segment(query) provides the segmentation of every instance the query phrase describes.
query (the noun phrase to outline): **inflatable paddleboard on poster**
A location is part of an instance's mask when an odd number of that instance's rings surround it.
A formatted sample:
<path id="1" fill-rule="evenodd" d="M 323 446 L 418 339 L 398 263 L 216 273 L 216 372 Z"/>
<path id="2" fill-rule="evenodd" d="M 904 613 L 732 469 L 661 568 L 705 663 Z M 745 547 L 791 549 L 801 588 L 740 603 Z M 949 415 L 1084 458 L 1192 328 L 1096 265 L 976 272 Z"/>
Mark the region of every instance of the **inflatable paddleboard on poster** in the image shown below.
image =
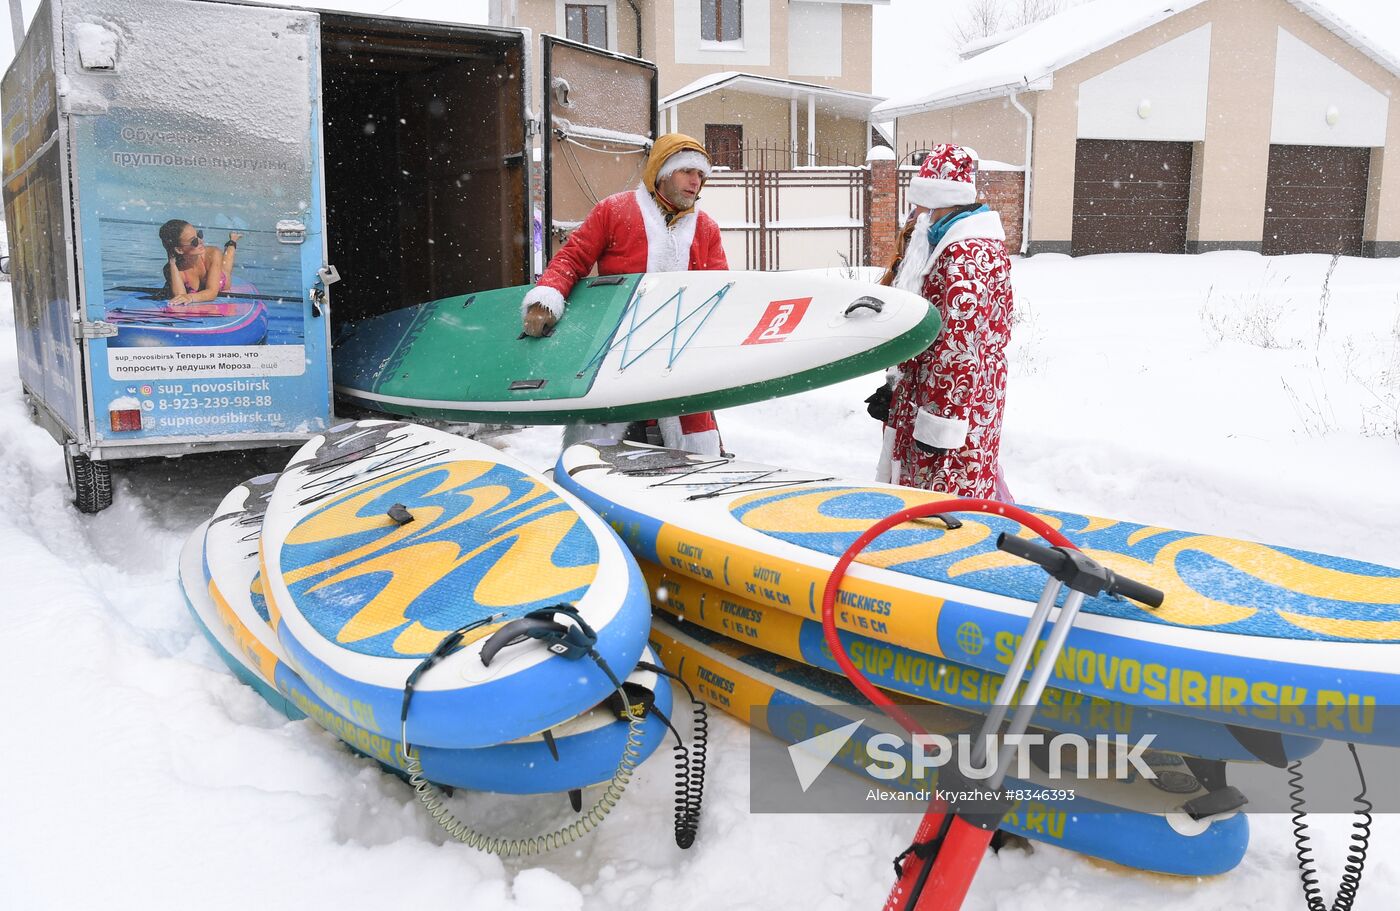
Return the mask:
<path id="1" fill-rule="evenodd" d="M 108 4 L 77 2 L 63 6 L 65 69 L 75 75 L 69 88 L 80 272 L 88 324 L 87 367 L 91 388 L 90 429 L 93 443 L 109 446 L 130 442 L 285 437 L 324 429 L 329 413 L 326 314 L 310 295 L 325 261 L 319 139 L 319 27 L 315 14 L 181 0 L 139 0 L 113 11 Z"/>

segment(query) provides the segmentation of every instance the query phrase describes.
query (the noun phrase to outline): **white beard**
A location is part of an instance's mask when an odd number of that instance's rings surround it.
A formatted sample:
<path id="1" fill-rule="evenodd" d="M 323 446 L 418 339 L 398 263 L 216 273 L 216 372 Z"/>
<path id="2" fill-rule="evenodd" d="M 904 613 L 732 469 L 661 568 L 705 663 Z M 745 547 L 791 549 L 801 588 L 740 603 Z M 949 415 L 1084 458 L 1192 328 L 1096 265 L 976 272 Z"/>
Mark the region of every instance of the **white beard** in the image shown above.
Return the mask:
<path id="1" fill-rule="evenodd" d="M 895 287 L 921 295 L 925 276 L 932 266 L 928 232 L 930 224 L 929 212 L 919 214 L 894 281 Z"/>

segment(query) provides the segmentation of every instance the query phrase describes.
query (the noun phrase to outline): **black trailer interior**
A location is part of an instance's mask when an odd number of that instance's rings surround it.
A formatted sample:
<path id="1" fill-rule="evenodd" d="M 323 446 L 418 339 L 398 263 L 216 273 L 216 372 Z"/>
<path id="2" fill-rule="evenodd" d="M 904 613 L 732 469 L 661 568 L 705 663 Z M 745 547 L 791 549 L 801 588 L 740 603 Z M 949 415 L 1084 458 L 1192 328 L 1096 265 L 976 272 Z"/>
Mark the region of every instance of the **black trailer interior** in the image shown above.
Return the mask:
<path id="1" fill-rule="evenodd" d="M 343 279 L 333 290 L 334 326 L 398 308 L 472 291 L 528 283 L 530 258 L 524 40 L 520 34 L 321 13 L 325 185 L 330 257 Z"/>

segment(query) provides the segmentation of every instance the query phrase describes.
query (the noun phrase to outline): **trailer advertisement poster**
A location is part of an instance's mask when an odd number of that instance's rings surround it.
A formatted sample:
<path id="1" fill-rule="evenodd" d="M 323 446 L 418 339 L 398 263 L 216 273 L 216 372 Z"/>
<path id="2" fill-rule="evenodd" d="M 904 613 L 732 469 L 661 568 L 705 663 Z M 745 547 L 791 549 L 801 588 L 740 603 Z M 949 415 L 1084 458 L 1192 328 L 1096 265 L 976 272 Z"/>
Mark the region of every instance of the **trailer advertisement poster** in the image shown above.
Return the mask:
<path id="1" fill-rule="evenodd" d="M 89 345 L 94 437 L 115 442 L 140 438 L 305 433 L 324 427 L 329 414 L 326 313 L 310 296 L 325 256 L 316 118 L 318 85 L 314 20 L 262 36 L 265 65 L 250 70 L 246 61 L 220 66 L 216 40 L 200 72 L 183 81 L 157 62 L 169 54 L 190 55 L 189 32 L 157 30 L 134 40 L 94 26 L 78 47 L 91 58 L 114 61 L 112 74 L 76 80 L 72 122 L 82 278 L 90 324 Z M 214 16 L 266 15 L 266 11 L 200 4 Z M 153 0 L 142 8 L 176 7 L 170 0 Z"/>

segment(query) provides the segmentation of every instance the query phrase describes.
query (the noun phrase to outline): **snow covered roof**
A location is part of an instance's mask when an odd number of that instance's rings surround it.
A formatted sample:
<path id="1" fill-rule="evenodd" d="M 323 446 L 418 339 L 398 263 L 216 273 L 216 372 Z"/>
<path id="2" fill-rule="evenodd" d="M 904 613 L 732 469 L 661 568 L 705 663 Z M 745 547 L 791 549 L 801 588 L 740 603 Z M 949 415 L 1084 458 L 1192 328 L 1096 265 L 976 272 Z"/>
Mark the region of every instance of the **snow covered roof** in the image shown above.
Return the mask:
<path id="1" fill-rule="evenodd" d="M 965 60 L 979 55 L 1034 27 L 1038 23 L 1027 23 L 1011 28 L 1002 30 L 987 36 L 967 42 L 958 48 L 958 58 Z"/>
<path id="2" fill-rule="evenodd" d="M 891 99 L 875 107 L 872 117 L 891 119 L 1006 95 L 1013 91 L 1036 91 L 1050 88 L 1054 71 L 1197 5 L 1205 0 L 1095 0 L 1066 10 L 1026 29 L 1005 35 L 1004 40 L 938 74 L 916 94 Z M 1391 73 L 1400 76 L 1400 60 L 1352 28 L 1317 0 L 1286 0 Z"/>
<path id="3" fill-rule="evenodd" d="M 1098 0 L 1068 9 L 939 74 L 916 95 L 890 99 L 876 108 L 873 115 L 885 119 L 949 107 L 1006 94 L 1014 90 L 1036 90 L 1050 88 L 1052 72 L 1167 18 L 1199 4 L 1202 0 Z"/>
<path id="4" fill-rule="evenodd" d="M 661 99 L 659 105 L 664 109 L 724 88 L 770 97 L 803 100 L 810 96 L 815 97 L 823 109 L 839 116 L 867 119 L 873 109 L 884 100 L 878 96 L 773 77 L 731 71 L 712 74 L 702 77 Z"/>
<path id="5" fill-rule="evenodd" d="M 690 97 L 704 94 L 705 90 L 726 82 L 742 74 L 735 71 L 725 71 L 706 75 L 690 83 L 678 90 L 660 99 L 660 105 L 665 106 Z"/>
<path id="6" fill-rule="evenodd" d="M 1400 59 L 1397 55 L 1393 46 L 1381 46 L 1360 32 L 1323 4 L 1309 0 L 1289 0 L 1290 3 L 1311 17 L 1324 27 L 1394 75 L 1400 76 Z"/>

